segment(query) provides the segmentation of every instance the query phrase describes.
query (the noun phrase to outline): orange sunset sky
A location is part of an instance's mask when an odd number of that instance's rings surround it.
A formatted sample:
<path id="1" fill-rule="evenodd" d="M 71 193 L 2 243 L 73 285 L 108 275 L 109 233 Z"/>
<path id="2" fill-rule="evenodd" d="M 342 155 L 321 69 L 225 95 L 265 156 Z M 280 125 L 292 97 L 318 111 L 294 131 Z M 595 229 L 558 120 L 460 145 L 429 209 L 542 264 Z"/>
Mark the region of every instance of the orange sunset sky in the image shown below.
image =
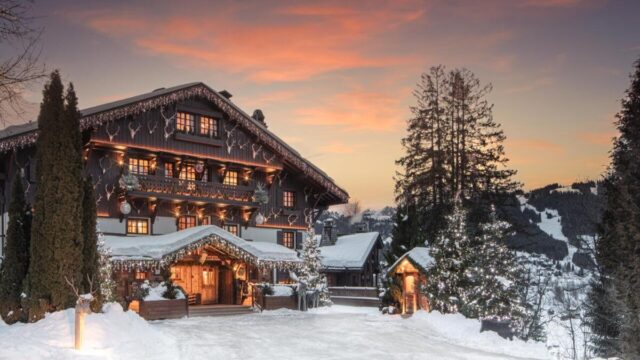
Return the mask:
<path id="1" fill-rule="evenodd" d="M 38 26 L 43 26 L 42 58 L 50 69 L 59 68 L 65 81 L 73 81 L 83 108 L 178 84 L 201 80 L 217 90 L 227 89 L 234 95 L 232 100 L 250 113 L 256 108 L 263 109 L 269 127 L 332 177 L 367 207 L 393 206 L 394 162 L 402 153 L 400 142 L 413 100 L 411 93 L 420 74 L 434 64 L 468 68 L 495 87 L 489 99 L 495 104 L 494 118 L 503 125 L 507 137 L 506 152 L 527 190 L 553 182 L 564 183 L 598 177 L 605 168 L 611 139 L 615 134 L 612 122 L 628 82 L 628 74 L 640 51 L 640 1 L 552 0 L 412 1 L 47 1 L 35 0 L 33 8 Z M 28 100 L 39 103 L 42 83 L 28 90 Z"/>

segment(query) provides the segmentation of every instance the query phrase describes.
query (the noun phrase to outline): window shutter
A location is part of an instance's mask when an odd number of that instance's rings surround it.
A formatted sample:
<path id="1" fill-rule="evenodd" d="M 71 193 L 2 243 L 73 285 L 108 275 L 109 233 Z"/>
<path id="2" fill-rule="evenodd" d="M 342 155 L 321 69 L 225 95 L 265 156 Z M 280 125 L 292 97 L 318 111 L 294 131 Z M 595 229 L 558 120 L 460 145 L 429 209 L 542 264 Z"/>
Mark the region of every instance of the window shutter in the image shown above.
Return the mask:
<path id="1" fill-rule="evenodd" d="M 296 240 L 295 238 L 296 243 L 295 248 L 299 250 L 301 250 L 303 247 L 303 233 L 301 232 L 296 232 Z"/>
<path id="2" fill-rule="evenodd" d="M 277 244 L 282 245 L 283 245 L 283 231 L 277 231 Z"/>

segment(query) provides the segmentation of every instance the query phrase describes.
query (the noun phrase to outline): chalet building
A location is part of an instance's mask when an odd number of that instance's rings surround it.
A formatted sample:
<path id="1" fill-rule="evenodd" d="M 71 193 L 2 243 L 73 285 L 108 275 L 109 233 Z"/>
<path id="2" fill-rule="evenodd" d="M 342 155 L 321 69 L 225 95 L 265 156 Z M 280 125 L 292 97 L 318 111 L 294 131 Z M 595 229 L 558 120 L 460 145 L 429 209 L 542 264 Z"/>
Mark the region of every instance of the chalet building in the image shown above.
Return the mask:
<path id="1" fill-rule="evenodd" d="M 82 110 L 81 129 L 83 133 L 85 169 L 93 180 L 97 198 L 98 225 L 112 247 L 122 295 L 129 296 L 135 283 L 158 275 L 160 268 L 171 266 L 172 277 L 192 295 L 198 295 L 204 303 L 240 303 L 239 289 L 250 281 L 266 280 L 279 281 L 286 270 L 300 265 L 294 250 L 301 248 L 306 219 L 315 220 L 328 206 L 348 202 L 348 194 L 329 177 L 268 129 L 261 111 L 256 110 L 251 117 L 232 102 L 227 91 L 216 92 L 203 83 L 192 83 L 168 88 L 163 88 L 134 97 Z M 38 134 L 36 122 L 6 128 L 0 132 L 0 185 L 3 191 L 0 230 L 4 244 L 11 184 L 17 172 L 22 173 L 28 201 L 32 203 L 36 191 L 35 144 Z"/>
<path id="2" fill-rule="evenodd" d="M 377 287 L 380 270 L 379 259 L 382 242 L 380 234 L 376 232 L 369 232 L 366 224 L 356 227 L 360 232 L 348 235 L 338 236 L 333 219 L 327 219 L 324 224 L 322 235 L 318 236 L 322 259 L 323 271 L 327 278 L 328 286 L 333 287 Z"/>

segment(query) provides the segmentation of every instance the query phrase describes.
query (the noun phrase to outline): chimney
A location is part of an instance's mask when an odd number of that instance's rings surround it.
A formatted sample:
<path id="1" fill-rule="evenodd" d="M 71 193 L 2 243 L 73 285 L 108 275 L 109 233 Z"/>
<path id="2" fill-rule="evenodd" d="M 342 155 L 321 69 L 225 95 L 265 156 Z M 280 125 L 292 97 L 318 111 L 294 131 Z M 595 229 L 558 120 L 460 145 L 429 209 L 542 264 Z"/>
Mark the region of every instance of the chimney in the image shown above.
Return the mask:
<path id="1" fill-rule="evenodd" d="M 263 113 L 260 109 L 256 109 L 253 113 L 252 118 L 266 127 L 267 127 L 265 120 L 265 117 Z"/>
<path id="2" fill-rule="evenodd" d="M 329 218 L 324 221 L 323 230 L 321 239 L 320 246 L 326 246 L 335 245 L 337 238 L 337 228 L 336 230 L 334 219 Z"/>
<path id="3" fill-rule="evenodd" d="M 227 90 L 223 90 L 218 93 L 227 99 L 230 99 L 233 95 L 228 91 Z"/>
<path id="4" fill-rule="evenodd" d="M 355 228 L 355 232 L 358 233 L 364 233 L 369 232 L 369 225 L 368 223 L 363 221 L 363 222 L 356 223 L 354 226 Z"/>

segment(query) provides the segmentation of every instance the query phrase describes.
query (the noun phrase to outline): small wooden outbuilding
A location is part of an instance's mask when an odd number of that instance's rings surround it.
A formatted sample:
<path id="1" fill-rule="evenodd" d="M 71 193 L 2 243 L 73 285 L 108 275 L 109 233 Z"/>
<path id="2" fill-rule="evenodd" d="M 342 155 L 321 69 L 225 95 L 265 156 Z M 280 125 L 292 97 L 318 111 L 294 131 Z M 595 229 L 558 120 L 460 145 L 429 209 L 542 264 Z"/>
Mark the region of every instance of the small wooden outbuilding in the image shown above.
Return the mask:
<path id="1" fill-rule="evenodd" d="M 402 295 L 400 301 L 402 314 L 411 314 L 420 309 L 430 311 L 429 301 L 427 295 L 423 292 L 428 280 L 426 274 L 428 269 L 434 265 L 434 259 L 430 256 L 428 247 L 417 247 L 403 254 L 388 270 L 388 276 L 392 276 L 397 277 L 400 281 L 402 289 Z"/>

